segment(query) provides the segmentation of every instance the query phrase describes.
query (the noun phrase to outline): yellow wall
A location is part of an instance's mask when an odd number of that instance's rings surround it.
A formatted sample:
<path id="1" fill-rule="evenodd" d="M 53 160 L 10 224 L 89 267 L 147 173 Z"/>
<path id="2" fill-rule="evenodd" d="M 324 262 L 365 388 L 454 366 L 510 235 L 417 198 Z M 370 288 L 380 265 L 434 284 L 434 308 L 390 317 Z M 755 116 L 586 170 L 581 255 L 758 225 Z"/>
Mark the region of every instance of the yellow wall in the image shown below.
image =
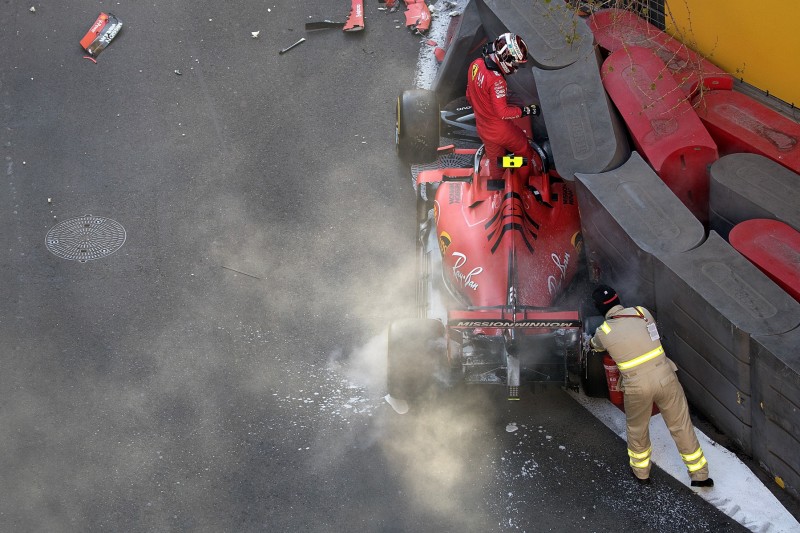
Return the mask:
<path id="1" fill-rule="evenodd" d="M 721 68 L 748 83 L 796 106 L 800 106 L 800 4 L 795 0 L 761 0 L 757 2 L 750 0 L 665 0 L 666 22 L 667 31 L 695 49 Z"/>

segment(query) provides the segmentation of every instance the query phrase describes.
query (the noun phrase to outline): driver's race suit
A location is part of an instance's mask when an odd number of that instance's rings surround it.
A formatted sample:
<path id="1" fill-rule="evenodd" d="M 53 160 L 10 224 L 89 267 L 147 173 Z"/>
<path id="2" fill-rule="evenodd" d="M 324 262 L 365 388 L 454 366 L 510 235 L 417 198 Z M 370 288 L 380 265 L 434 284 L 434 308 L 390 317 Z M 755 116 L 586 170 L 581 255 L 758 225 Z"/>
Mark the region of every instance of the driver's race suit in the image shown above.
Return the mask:
<path id="1" fill-rule="evenodd" d="M 592 348 L 599 351 L 606 350 L 618 366 L 621 374 L 621 388 L 624 393 L 624 406 L 626 415 L 628 452 L 633 473 L 640 479 L 648 479 L 651 467 L 650 457 L 652 449 L 649 433 L 649 426 L 653 402 L 657 405 L 686 466 L 691 481 L 703 481 L 709 478 L 709 469 L 692 424 L 685 395 L 676 375 L 677 367 L 666 355 L 660 341 L 654 318 L 646 308 L 640 306 L 627 308 L 617 304 L 606 313 L 605 320 L 591 339 Z"/>
<path id="2" fill-rule="evenodd" d="M 490 162 L 490 174 L 492 179 L 502 178 L 504 169 L 496 162 L 510 151 L 516 156 L 526 157 L 527 161 L 532 161 L 533 150 L 524 131 L 511 121 L 522 116 L 522 111 L 520 107 L 509 105 L 507 101 L 507 82 L 500 71 L 488 68 L 486 62 L 482 57 L 472 62 L 468 71 L 468 75 L 466 96 L 474 111 L 476 119 L 477 132 L 485 146 L 485 152 Z"/>

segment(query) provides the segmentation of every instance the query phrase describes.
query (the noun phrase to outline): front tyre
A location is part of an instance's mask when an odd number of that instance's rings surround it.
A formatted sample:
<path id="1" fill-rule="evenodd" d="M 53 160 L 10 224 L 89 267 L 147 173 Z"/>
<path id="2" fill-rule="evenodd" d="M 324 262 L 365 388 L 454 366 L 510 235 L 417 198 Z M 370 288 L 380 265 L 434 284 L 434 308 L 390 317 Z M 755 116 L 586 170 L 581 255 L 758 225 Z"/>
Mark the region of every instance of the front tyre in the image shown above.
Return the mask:
<path id="1" fill-rule="evenodd" d="M 434 382 L 435 375 L 446 358 L 446 346 L 444 325 L 440 321 L 432 319 L 404 319 L 394 321 L 389 325 L 388 340 L 387 383 L 389 393 L 392 397 L 408 401 L 412 401 L 424 395 Z"/>
<path id="2" fill-rule="evenodd" d="M 404 90 L 397 99 L 396 118 L 396 147 L 398 155 L 403 161 L 412 164 L 426 163 L 436 160 L 440 137 L 440 116 L 439 107 L 435 92 L 422 89 Z"/>

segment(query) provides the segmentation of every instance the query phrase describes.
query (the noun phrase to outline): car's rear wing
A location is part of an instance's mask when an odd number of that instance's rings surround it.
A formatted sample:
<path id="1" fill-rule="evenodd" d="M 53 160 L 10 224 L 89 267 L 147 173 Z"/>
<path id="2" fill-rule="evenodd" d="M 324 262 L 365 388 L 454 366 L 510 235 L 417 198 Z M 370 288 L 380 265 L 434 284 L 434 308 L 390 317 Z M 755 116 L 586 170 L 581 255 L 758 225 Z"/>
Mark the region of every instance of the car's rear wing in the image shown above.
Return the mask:
<path id="1" fill-rule="evenodd" d="M 548 330 L 570 328 L 582 328 L 582 323 L 578 310 L 530 310 L 526 309 L 511 311 L 506 308 L 486 308 L 473 310 L 453 310 L 448 312 L 448 327 L 463 329 L 481 328 L 504 329 L 512 328 L 527 329 L 544 329 Z"/>

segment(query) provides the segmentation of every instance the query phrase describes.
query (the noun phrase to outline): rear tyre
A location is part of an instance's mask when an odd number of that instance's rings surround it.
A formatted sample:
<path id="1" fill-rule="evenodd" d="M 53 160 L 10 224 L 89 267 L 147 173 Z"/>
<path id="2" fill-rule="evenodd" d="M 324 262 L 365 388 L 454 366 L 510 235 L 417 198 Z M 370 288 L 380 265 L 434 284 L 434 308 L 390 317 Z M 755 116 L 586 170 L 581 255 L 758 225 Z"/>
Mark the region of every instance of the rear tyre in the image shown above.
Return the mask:
<path id="1" fill-rule="evenodd" d="M 608 389 L 603 362 L 603 352 L 589 351 L 586 356 L 585 367 L 581 375 L 581 384 L 584 391 L 587 396 L 595 398 L 609 398 Z"/>
<path id="2" fill-rule="evenodd" d="M 434 383 L 436 373 L 441 369 L 441 365 L 446 359 L 446 346 L 444 325 L 440 321 L 432 319 L 404 319 L 395 321 L 390 324 L 388 336 L 388 353 L 387 378 L 388 392 L 392 397 L 408 401 L 412 401 L 424 395 Z"/>
<path id="3" fill-rule="evenodd" d="M 415 89 L 402 92 L 397 100 L 396 121 L 396 147 L 399 157 L 408 163 L 414 164 L 430 162 L 436 160 L 440 137 L 440 117 L 438 101 L 434 92 L 422 89 Z"/>
<path id="4" fill-rule="evenodd" d="M 597 398 L 608 398 L 608 389 L 603 362 L 603 352 L 596 352 L 584 346 L 585 356 L 581 371 L 581 386 L 587 396 Z M 603 316 L 591 316 L 583 318 L 584 326 L 584 332 L 592 334 L 603 321 Z"/>

